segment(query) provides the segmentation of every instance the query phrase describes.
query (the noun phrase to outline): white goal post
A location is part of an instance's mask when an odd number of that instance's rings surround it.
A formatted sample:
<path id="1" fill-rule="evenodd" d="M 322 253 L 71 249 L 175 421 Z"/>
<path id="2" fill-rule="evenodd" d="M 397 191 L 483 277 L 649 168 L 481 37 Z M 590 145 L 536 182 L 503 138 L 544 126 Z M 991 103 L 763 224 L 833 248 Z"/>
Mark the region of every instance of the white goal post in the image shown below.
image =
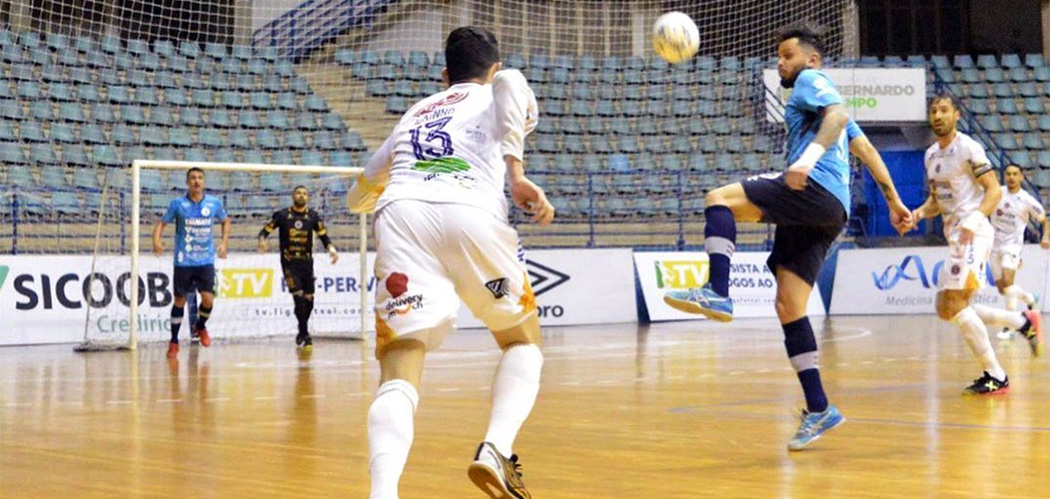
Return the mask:
<path id="1" fill-rule="evenodd" d="M 254 164 L 149 160 L 133 160 L 131 167 L 131 189 L 132 199 L 131 222 L 130 275 L 139 276 L 140 245 L 141 231 L 140 221 L 141 201 L 141 172 L 143 168 L 175 170 L 186 170 L 190 168 L 199 168 L 206 171 L 245 171 L 257 173 L 313 173 L 347 177 L 359 175 L 363 169 L 356 167 L 344 167 Z M 134 278 L 130 280 L 130 332 L 128 348 L 133 350 L 137 348 L 139 321 L 138 309 L 139 279 Z M 367 254 L 367 214 L 360 214 L 359 227 L 359 247 L 360 267 L 359 282 L 366 282 L 369 274 Z M 368 285 L 359 285 L 361 311 L 361 334 L 368 330 L 366 309 Z"/>

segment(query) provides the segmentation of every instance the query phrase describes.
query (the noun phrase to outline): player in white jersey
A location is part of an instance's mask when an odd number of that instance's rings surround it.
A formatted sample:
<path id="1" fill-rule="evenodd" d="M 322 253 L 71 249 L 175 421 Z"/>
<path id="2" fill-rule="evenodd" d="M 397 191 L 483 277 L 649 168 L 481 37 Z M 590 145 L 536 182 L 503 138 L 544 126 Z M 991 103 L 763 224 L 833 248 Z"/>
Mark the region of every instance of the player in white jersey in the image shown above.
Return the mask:
<path id="1" fill-rule="evenodd" d="M 990 259 L 992 273 L 999 291 L 1004 297 L 1005 305 L 1008 310 L 1017 310 L 1019 300 L 1024 302 L 1028 309 L 1034 309 L 1038 299 L 1038 294 L 1029 293 L 1014 283 L 1015 275 L 1021 261 L 1025 230 L 1030 220 L 1034 220 L 1043 225 L 1043 234 L 1041 244 L 1044 249 L 1050 249 L 1050 228 L 1043 205 L 1022 187 L 1024 176 L 1020 166 L 1010 165 L 1004 169 L 1003 176 L 1007 188 L 991 219 L 995 232 L 995 239 Z M 1000 339 L 1009 339 L 1012 335 L 1012 331 L 1005 327 L 999 334 Z M 1032 343 L 1033 354 L 1039 355 L 1040 347 L 1038 343 Z"/>
<path id="2" fill-rule="evenodd" d="M 992 349 L 985 324 L 1015 328 L 1027 336 L 1039 336 L 1040 315 L 1032 311 L 1017 313 L 970 303 L 973 294 L 984 285 L 986 272 L 985 267 L 992 246 L 994 232 L 988 218 L 1001 199 L 1001 187 L 982 146 L 968 136 L 957 131 L 956 124 L 960 116 L 958 107 L 950 96 L 938 95 L 930 102 L 929 121 L 938 140 L 925 152 L 925 166 L 931 192 L 925 203 L 913 212 L 910 224 L 914 225 L 925 218 L 941 215 L 950 250 L 938 278 L 937 311 L 940 318 L 950 322 L 962 332 L 965 340 L 984 370 L 984 374 L 965 390 L 966 394 L 983 395 L 1006 393 L 1009 388 L 1009 380 Z"/>
<path id="3" fill-rule="evenodd" d="M 515 204 L 533 215 L 533 221 L 546 225 L 555 214 L 543 191 L 525 177 L 522 163 L 524 138 L 536 126 L 536 99 L 520 71 L 500 71 L 498 44 L 494 36 L 483 28 L 467 27 L 454 30 L 447 39 L 445 76 L 450 88 L 412 105 L 349 192 L 347 201 L 354 212 L 375 210 L 376 264 L 376 355 L 381 365 L 381 383 L 369 411 L 369 439 L 372 498 L 395 498 L 414 435 L 413 422 L 425 352 L 436 347 L 454 326 L 461 299 L 490 330 L 503 352 L 492 386 L 492 409 L 488 430 L 467 472 L 472 481 L 492 498 L 529 498 L 512 445 L 538 394 L 542 363 L 539 321 L 517 233 L 508 223 L 504 184 L 506 178 Z"/>

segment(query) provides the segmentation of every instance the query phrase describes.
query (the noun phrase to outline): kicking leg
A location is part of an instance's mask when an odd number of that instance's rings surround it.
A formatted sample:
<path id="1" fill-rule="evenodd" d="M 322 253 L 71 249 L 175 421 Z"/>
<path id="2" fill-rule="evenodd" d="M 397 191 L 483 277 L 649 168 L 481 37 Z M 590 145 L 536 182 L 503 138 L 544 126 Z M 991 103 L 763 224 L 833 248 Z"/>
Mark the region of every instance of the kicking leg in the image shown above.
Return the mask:
<path id="1" fill-rule="evenodd" d="M 734 183 L 709 192 L 706 197 L 705 222 L 705 250 L 709 256 L 709 275 L 708 284 L 702 288 L 668 292 L 664 297 L 665 303 L 674 308 L 689 313 L 702 314 L 714 320 L 725 322 L 732 321 L 733 308 L 728 289 L 731 258 L 735 250 L 736 232 L 736 222 L 756 222 L 762 219 L 762 211 L 747 198 L 743 186 L 739 183 Z"/>
<path id="2" fill-rule="evenodd" d="M 1008 379 L 991 346 L 985 324 L 977 309 L 988 309 L 979 305 L 969 305 L 973 290 L 942 290 L 937 295 L 936 303 L 938 316 L 943 320 L 949 321 L 959 329 L 972 353 L 984 371 L 983 376 L 966 389 L 966 393 L 979 394 L 987 394 L 1005 392 L 1008 387 Z M 999 311 L 1005 314 L 1009 312 Z"/>

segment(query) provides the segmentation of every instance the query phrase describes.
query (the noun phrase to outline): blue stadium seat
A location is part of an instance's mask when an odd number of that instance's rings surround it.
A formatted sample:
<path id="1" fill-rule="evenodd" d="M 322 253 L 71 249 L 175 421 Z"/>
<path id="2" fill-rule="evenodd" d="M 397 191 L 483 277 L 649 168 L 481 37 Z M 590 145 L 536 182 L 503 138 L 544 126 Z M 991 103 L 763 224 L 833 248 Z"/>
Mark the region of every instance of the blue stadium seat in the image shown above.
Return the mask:
<path id="1" fill-rule="evenodd" d="M 261 148 L 270 150 L 279 148 L 280 144 L 273 130 L 263 129 L 257 132 L 256 137 L 256 144 Z"/>
<path id="2" fill-rule="evenodd" d="M 1018 93 L 1023 97 L 1039 97 L 1040 95 L 1039 90 L 1034 81 L 1030 81 L 1022 83 L 1018 86 Z"/>
<path id="3" fill-rule="evenodd" d="M 1046 132 L 1050 132 L 1050 115 L 1042 115 L 1037 117 L 1037 128 L 1041 131 Z"/>
<path id="4" fill-rule="evenodd" d="M 1009 79 L 1016 83 L 1020 83 L 1027 82 L 1031 80 L 1028 75 L 1026 69 L 1018 67 L 1009 70 Z"/>
<path id="5" fill-rule="evenodd" d="M 141 125 L 145 124 L 147 122 L 144 109 L 138 106 L 132 105 L 125 105 L 120 107 L 120 115 L 121 121 L 128 124 Z"/>
<path id="6" fill-rule="evenodd" d="M 154 106 L 159 105 L 160 100 L 156 89 L 152 87 L 139 87 L 136 91 L 135 102 L 144 106 Z"/>
<path id="7" fill-rule="evenodd" d="M 195 106 L 207 108 L 215 107 L 215 95 L 213 91 L 209 89 L 195 89 L 192 94 L 192 101 Z"/>
<path id="8" fill-rule="evenodd" d="M 227 138 L 228 144 L 230 146 L 241 149 L 250 149 L 252 147 L 249 135 L 246 130 L 235 129 L 229 130 Z"/>
<path id="9" fill-rule="evenodd" d="M 293 111 L 298 109 L 298 103 L 296 94 L 286 92 L 277 94 L 277 106 L 279 109 Z"/>
<path id="10" fill-rule="evenodd" d="M 301 132 L 292 130 L 284 134 L 284 147 L 290 149 L 299 150 L 304 149 L 307 147 L 304 135 Z"/>
<path id="11" fill-rule="evenodd" d="M 258 113 L 254 111 L 241 111 L 238 116 L 238 126 L 241 128 L 263 128 L 262 122 Z"/>
<path id="12" fill-rule="evenodd" d="M 43 186 L 61 189 L 69 188 L 70 184 L 67 178 L 67 172 L 65 168 L 57 165 L 57 158 L 52 161 L 48 161 L 46 157 L 48 151 L 38 151 L 36 145 L 31 151 L 32 161 L 40 165 L 40 179 Z M 38 160 L 38 154 L 42 156 Z M 50 155 L 53 156 L 53 150 Z"/>
<path id="13" fill-rule="evenodd" d="M 1042 67 L 1046 65 L 1045 59 L 1044 59 L 1042 54 L 1034 53 L 1025 54 L 1025 58 L 1024 65 L 1030 68 L 1035 69 Z"/>
<path id="14" fill-rule="evenodd" d="M 0 142 L 15 142 L 20 141 L 15 133 L 12 121 L 0 120 Z"/>
<path id="15" fill-rule="evenodd" d="M 194 148 L 184 150 L 185 161 L 198 162 L 208 162 L 210 160 L 205 150 Z M 220 190 L 225 190 L 228 188 L 228 184 L 224 175 L 213 175 L 208 178 L 209 188 Z"/>
<path id="16" fill-rule="evenodd" d="M 1024 170 L 1028 170 L 1033 168 L 1037 165 L 1033 161 L 1030 153 L 1026 151 L 1012 151 L 1010 155 L 1011 162 Z"/>
<path id="17" fill-rule="evenodd" d="M 1003 53 L 1001 63 L 1004 68 L 1013 68 L 1022 67 L 1022 63 L 1019 55 L 1014 53 L 1009 53 L 1004 55 Z"/>
<path id="18" fill-rule="evenodd" d="M 989 82 L 996 83 L 1006 81 L 1006 76 L 1001 68 L 996 67 L 996 68 L 989 69 L 984 71 L 984 79 Z"/>
<path id="19" fill-rule="evenodd" d="M 246 150 L 242 151 L 242 161 L 246 163 L 257 164 L 263 164 L 267 163 L 262 150 L 253 150 Z"/>
<path id="20" fill-rule="evenodd" d="M 980 122 L 981 126 L 986 130 L 991 133 L 1002 132 L 1003 128 L 1001 120 L 999 116 L 993 115 L 989 115 L 981 117 Z"/>
<path id="21" fill-rule="evenodd" d="M 40 122 L 31 121 L 21 122 L 19 129 L 19 137 L 24 142 L 47 142 L 48 140 Z"/>
<path id="22" fill-rule="evenodd" d="M 330 110 L 327 104 L 322 97 L 316 94 L 312 94 L 307 96 L 303 105 L 306 110 L 317 113 L 328 113 Z M 411 95 L 410 93 L 405 95 Z"/>
<path id="23" fill-rule="evenodd" d="M 94 168 L 79 168 L 73 170 L 73 185 L 79 189 L 101 190 L 101 184 Z"/>
<path id="24" fill-rule="evenodd" d="M 226 144 L 219 129 L 213 128 L 200 128 L 197 143 L 202 146 L 210 148 L 215 148 L 222 147 Z"/>
<path id="25" fill-rule="evenodd" d="M 296 113 L 294 120 L 294 127 L 301 131 L 314 131 L 320 129 L 314 115 L 307 113 Z M 406 112 L 407 110 L 407 104 L 406 106 Z"/>
<path id="26" fill-rule="evenodd" d="M 138 143 L 138 139 L 136 138 L 134 130 L 126 125 L 122 124 L 116 124 L 112 127 L 111 134 L 111 142 L 118 145 L 132 145 Z"/>
<path id="27" fill-rule="evenodd" d="M 174 126 L 178 124 L 174 114 L 171 108 L 164 106 L 160 107 L 155 107 L 150 110 L 149 123 L 154 125 L 167 127 L 168 126 Z"/>
<path id="28" fill-rule="evenodd" d="M 1016 114 L 1018 110 L 1016 103 L 1012 98 L 1001 98 L 996 100 L 996 108 L 998 113 L 1007 114 Z"/>
<path id="29" fill-rule="evenodd" d="M 1047 112 L 1044 103 L 1042 99 L 1033 97 L 1025 98 L 1024 104 L 1025 112 L 1030 114 L 1039 115 L 1043 114 Z"/>
<path id="30" fill-rule="evenodd" d="M 0 142 L 0 160 L 6 165 L 28 165 L 29 163 L 24 151 L 20 145 L 21 144 L 10 142 Z"/>
<path id="31" fill-rule="evenodd" d="M 126 86 L 112 86 L 107 89 L 107 98 L 110 103 L 117 104 L 128 104 L 132 102 L 130 91 Z"/>
<path id="32" fill-rule="evenodd" d="M 50 137 L 53 142 L 64 144 L 74 143 L 79 142 L 79 139 L 77 138 L 72 125 L 67 122 L 52 122 L 50 132 Z"/>
<path id="33" fill-rule="evenodd" d="M 168 130 L 167 144 L 182 148 L 189 147 L 195 144 L 190 132 L 189 129 L 181 127 L 173 127 Z M 164 128 L 160 128 L 161 132 L 163 133 Z"/>
<path id="34" fill-rule="evenodd" d="M 140 139 L 143 144 L 147 146 L 163 146 L 169 143 L 167 135 L 162 128 L 154 126 L 147 126 L 140 129 Z M 133 142 L 122 142 L 114 140 L 119 144 L 130 144 Z"/>
<path id="35" fill-rule="evenodd" d="M 1041 134 L 1037 133 L 1025 133 L 1023 139 L 1023 144 L 1026 149 L 1037 151 L 1045 149 L 1046 147 Z"/>
<path id="36" fill-rule="evenodd" d="M 994 55 L 988 54 L 982 54 L 978 55 L 977 62 L 977 66 L 982 69 L 999 68 L 999 63 Z M 957 61 L 962 56 L 956 56 Z"/>
<path id="37" fill-rule="evenodd" d="M 82 125 L 80 128 L 80 139 L 83 143 L 88 145 L 101 144 L 108 144 L 109 141 L 104 134 L 102 127 L 93 125 Z"/>
<path id="38" fill-rule="evenodd" d="M 975 68 L 974 62 L 971 56 L 967 54 L 955 55 L 953 64 L 955 68 L 964 69 L 971 68 Z"/>
<path id="39" fill-rule="evenodd" d="M 42 121 L 54 121 L 54 114 L 51 102 L 47 101 L 34 101 L 30 103 L 30 110 L 29 115 L 30 119 Z"/>
<path id="40" fill-rule="evenodd" d="M 203 126 L 204 121 L 200 109 L 193 107 L 184 107 L 179 110 L 179 117 L 178 121 L 182 126 L 197 127 Z"/>
<path id="41" fill-rule="evenodd" d="M 234 127 L 234 122 L 229 110 L 222 108 L 215 108 L 208 113 L 208 123 L 212 126 L 222 128 L 230 128 Z"/>
<path id="42" fill-rule="evenodd" d="M 71 144 L 64 144 L 62 152 L 62 160 L 64 164 L 74 167 L 84 167 L 92 165 L 92 164 L 83 146 L 77 143 L 73 143 Z"/>
<path id="43" fill-rule="evenodd" d="M 51 207 L 57 213 L 66 216 L 79 216 L 83 214 L 83 209 L 77 195 L 72 192 L 56 192 L 52 194 Z"/>

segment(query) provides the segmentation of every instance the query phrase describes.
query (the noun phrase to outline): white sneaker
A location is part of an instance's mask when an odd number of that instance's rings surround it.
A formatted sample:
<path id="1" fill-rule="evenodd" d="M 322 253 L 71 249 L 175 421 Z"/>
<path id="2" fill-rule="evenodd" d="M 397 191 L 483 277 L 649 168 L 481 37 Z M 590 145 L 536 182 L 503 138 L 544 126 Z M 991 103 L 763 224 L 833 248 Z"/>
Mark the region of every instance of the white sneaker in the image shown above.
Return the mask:
<path id="1" fill-rule="evenodd" d="M 513 455 L 508 459 L 501 455 L 491 443 L 485 441 L 479 445 L 473 462 L 468 469 L 468 475 L 472 482 L 493 499 L 531 499 L 531 496 L 524 486 L 517 455 Z"/>

